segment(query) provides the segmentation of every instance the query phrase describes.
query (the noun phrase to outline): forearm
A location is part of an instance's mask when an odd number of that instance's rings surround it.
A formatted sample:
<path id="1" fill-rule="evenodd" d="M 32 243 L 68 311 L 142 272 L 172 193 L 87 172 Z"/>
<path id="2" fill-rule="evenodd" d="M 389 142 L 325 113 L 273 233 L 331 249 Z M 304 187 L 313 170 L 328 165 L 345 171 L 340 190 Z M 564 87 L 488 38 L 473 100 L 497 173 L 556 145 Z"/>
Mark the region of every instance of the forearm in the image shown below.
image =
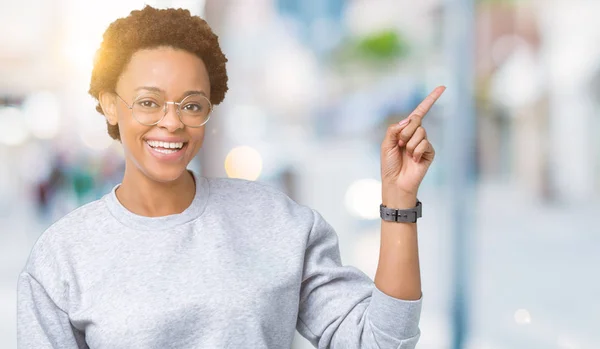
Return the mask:
<path id="1" fill-rule="evenodd" d="M 388 126 L 387 132 L 381 146 L 382 199 L 385 206 L 397 209 L 409 209 L 415 206 L 418 189 L 435 156 L 435 150 L 427 138 L 426 132 L 422 125 L 422 119 L 445 90 L 445 86 L 439 86 L 428 95 L 409 116 L 399 123 Z M 416 223 L 402 223 L 382 221 L 381 226 L 381 236 L 380 257 L 375 279 L 375 283 L 378 289 L 389 296 L 404 300 L 417 300 L 421 298 L 421 287 Z"/>
<path id="2" fill-rule="evenodd" d="M 418 250 L 417 227 L 417 223 L 401 223 L 385 221 L 381 220 L 381 238 L 379 262 L 375 278 L 375 286 L 384 293 L 392 297 L 405 300 L 416 300 L 421 298 L 421 286 L 419 260 Z M 414 207 L 416 202 L 416 196 L 399 197 L 395 196 L 386 197 L 384 192 L 383 199 L 383 204 L 389 208 L 405 209 Z"/>

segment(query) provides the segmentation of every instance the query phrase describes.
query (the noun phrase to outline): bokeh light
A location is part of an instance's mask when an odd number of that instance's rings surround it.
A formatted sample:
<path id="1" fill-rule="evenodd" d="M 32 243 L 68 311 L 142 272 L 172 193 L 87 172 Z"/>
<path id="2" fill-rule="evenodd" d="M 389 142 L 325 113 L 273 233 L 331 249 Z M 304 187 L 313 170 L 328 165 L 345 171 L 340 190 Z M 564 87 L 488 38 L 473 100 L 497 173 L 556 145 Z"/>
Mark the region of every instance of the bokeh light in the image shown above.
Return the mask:
<path id="1" fill-rule="evenodd" d="M 51 139 L 58 135 L 60 127 L 60 104 L 55 95 L 49 92 L 39 92 L 31 95 L 26 99 L 23 105 L 23 113 L 28 126 L 33 136 L 42 139 Z"/>
<path id="2" fill-rule="evenodd" d="M 520 325 L 526 325 L 531 323 L 532 319 L 530 314 L 528 310 L 524 309 L 519 309 L 515 312 L 514 316 L 515 322 Z"/>
<path id="3" fill-rule="evenodd" d="M 29 136 L 29 131 L 25 122 L 24 121 L 22 111 L 16 107 L 10 106 L 0 108 L 0 143 L 10 146 L 16 146 L 25 142 Z"/>
<path id="4" fill-rule="evenodd" d="M 228 177 L 244 179 L 254 181 L 259 177 L 262 171 L 263 161 L 260 153 L 255 149 L 249 146 L 239 146 L 231 150 L 226 157 L 225 162 L 225 169 Z"/>
<path id="5" fill-rule="evenodd" d="M 379 206 L 381 203 L 381 181 L 374 179 L 368 178 L 355 181 L 355 182 L 350 185 L 346 192 L 345 199 L 345 204 L 347 209 L 353 216 L 364 219 L 379 219 Z"/>

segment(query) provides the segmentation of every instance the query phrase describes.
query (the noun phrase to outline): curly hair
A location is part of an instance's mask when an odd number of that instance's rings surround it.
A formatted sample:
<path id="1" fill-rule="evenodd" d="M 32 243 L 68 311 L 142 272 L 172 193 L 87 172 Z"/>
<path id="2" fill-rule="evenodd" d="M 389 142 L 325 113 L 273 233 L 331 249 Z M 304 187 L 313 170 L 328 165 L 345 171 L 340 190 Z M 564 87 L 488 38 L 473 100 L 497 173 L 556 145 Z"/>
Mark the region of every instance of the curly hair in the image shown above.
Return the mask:
<path id="1" fill-rule="evenodd" d="M 119 78 L 134 53 L 141 49 L 145 49 L 166 46 L 184 50 L 194 54 L 203 61 L 207 69 L 211 86 L 210 101 L 214 106 L 222 102 L 228 89 L 226 66 L 227 59 L 219 46 L 218 37 L 212 30 L 205 20 L 197 16 L 192 16 L 188 10 L 182 9 L 157 9 L 147 5 L 141 10 L 134 10 L 128 16 L 112 22 L 104 33 L 102 43 L 96 54 L 91 79 L 89 92 L 98 102 L 100 91 L 114 92 Z M 110 125 L 107 120 L 108 133 L 113 139 L 120 140 L 118 125 Z M 95 108 L 99 113 L 104 114 L 99 102 Z"/>

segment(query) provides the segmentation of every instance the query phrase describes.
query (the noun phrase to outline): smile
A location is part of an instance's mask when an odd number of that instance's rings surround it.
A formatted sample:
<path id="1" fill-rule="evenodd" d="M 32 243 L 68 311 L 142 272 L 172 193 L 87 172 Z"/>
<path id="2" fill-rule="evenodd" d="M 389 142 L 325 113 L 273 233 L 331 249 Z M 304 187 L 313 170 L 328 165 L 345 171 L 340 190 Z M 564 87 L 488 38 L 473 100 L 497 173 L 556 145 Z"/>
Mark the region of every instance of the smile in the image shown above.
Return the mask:
<path id="1" fill-rule="evenodd" d="M 148 146 L 151 153 L 156 157 L 161 160 L 178 160 L 183 153 L 183 149 L 187 146 L 187 142 L 170 142 L 151 140 L 145 140 L 145 142 Z"/>
<path id="2" fill-rule="evenodd" d="M 182 142 L 171 142 L 153 141 L 149 140 L 145 142 L 152 148 L 157 151 L 165 154 L 169 154 L 174 153 L 178 151 L 183 147 L 184 143 Z"/>

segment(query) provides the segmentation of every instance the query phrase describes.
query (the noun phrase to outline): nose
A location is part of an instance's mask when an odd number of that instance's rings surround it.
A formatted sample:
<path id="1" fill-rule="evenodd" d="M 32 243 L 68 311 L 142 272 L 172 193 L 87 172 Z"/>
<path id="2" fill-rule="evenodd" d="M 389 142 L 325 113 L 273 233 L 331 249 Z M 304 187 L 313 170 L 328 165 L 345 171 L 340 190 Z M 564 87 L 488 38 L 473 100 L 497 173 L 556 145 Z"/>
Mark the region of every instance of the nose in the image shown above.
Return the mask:
<path id="1" fill-rule="evenodd" d="M 165 115 L 161 121 L 156 125 L 165 129 L 170 132 L 174 132 L 178 129 L 183 129 L 184 125 L 181 120 L 178 113 L 178 107 L 175 103 L 171 102 L 167 102 L 165 105 Z"/>

